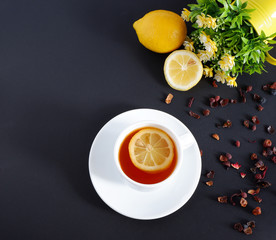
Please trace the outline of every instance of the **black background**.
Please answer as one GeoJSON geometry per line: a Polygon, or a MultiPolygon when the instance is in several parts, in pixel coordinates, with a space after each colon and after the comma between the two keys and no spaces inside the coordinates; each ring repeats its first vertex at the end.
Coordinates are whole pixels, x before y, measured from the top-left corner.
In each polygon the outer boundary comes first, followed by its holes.
{"type": "Polygon", "coordinates": [[[211,110],[211,115],[197,120],[188,116],[187,99],[192,96],[196,98],[191,110],[200,114],[203,109],[208,108],[208,98],[217,95],[226,98],[238,98],[238,90],[219,84],[219,88],[213,88],[208,79],[204,79],[195,87],[187,92],[179,92],[172,89],[166,84],[163,74],[163,63],[168,54],[157,54],[145,49],[138,41],[132,23],[151,10],[165,9],[181,13],[182,8],[195,1],[180,0],[168,1],[159,0],[121,1],[55,0],[42,1],[28,0],[1,0],[0,5],[0,239],[7,239],[154,239],[244,239],[248,237],[232,229],[235,222],[256,220],[256,228],[250,239],[276,239],[275,219],[276,209],[276,165],[261,156],[263,139],[269,138],[275,143],[275,135],[270,135],[264,130],[267,125],[275,125],[275,97],[261,90],[262,85],[275,81],[276,68],[266,63],[268,73],[239,76],[238,83],[240,87],[253,85],[253,92],[268,98],[262,112],[258,112],[250,94],[246,104],[241,103],[211,110]],[[202,176],[196,191],[188,203],[176,212],[166,217],[150,221],[135,220],[122,216],[111,209],[98,197],[91,183],[88,171],[88,154],[94,138],[102,126],[113,117],[125,111],[137,108],[151,108],[161,110],[175,116],[190,128],[203,152],[202,163],[202,176]],[[249,205],[245,208],[218,203],[216,199],[221,195],[230,195],[242,189],[248,191],[254,184],[253,176],[247,170],[254,164],[250,159],[251,152],[256,152],[264,160],[268,167],[266,179],[272,183],[272,188],[260,192],[263,201],[260,205],[248,196],[249,205]],[[248,173],[245,179],[240,178],[239,171],[233,169],[225,170],[217,159],[221,152],[230,152],[233,156],[233,160],[242,164],[242,170],[248,173]],[[242,126],[242,121],[249,118],[256,114],[261,122],[254,133],[242,126]],[[207,170],[215,170],[214,187],[205,186],[207,170]],[[232,129],[218,129],[214,125],[229,118],[233,123],[232,129]],[[262,207],[263,213],[259,216],[253,216],[250,211],[258,205],[262,207]],[[170,91],[174,96],[173,102],[169,105],[164,104],[164,99],[170,91]],[[222,140],[216,141],[210,137],[212,133],[219,133],[222,140]],[[235,148],[233,140],[241,140],[241,148],[235,148]],[[256,140],[256,143],[249,143],[247,139],[256,140]]]}

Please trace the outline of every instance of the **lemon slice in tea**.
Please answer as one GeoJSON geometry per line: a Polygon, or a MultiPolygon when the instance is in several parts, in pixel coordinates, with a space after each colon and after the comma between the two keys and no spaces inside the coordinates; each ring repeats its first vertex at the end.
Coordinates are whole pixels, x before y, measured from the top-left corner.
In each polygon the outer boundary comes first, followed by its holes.
{"type": "Polygon", "coordinates": [[[129,152],[130,158],[133,164],[138,168],[143,171],[154,173],[159,172],[168,168],[172,162],[174,155],[174,145],[171,139],[168,134],[163,131],[159,129],[153,128],[144,128],[135,134],[131,139],[129,143],[129,152]]]}

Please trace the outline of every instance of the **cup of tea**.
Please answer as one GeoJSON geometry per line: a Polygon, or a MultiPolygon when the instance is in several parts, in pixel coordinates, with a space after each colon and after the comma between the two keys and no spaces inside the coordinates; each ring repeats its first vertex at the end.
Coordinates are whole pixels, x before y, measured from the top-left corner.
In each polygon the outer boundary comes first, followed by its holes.
{"type": "MultiPolygon", "coordinates": [[[[185,160],[183,154],[185,149],[192,145],[195,141],[193,135],[188,131],[184,134],[180,136],[174,132],[169,127],[154,121],[143,121],[132,125],[123,130],[117,139],[114,148],[114,160],[118,171],[121,176],[129,185],[137,190],[144,191],[150,191],[154,189],[157,189],[173,181],[176,176],[178,171],[185,160]],[[162,170],[156,171],[146,171],[136,166],[131,159],[130,146],[132,139],[142,132],[147,132],[149,128],[151,133],[156,131],[164,133],[166,139],[170,138],[170,151],[173,151],[173,156],[168,166],[162,170]]],[[[158,137],[153,141],[157,142],[157,147],[159,141],[158,137]]],[[[169,155],[166,148],[163,153],[169,155]]],[[[145,157],[142,152],[141,155],[145,157]]],[[[161,160],[156,162],[163,160],[161,155],[161,160]]]]}
{"type": "MultiPolygon", "coordinates": [[[[242,2],[246,2],[247,1],[247,8],[250,9],[255,9],[255,11],[251,13],[251,18],[249,21],[252,25],[258,34],[260,35],[262,31],[267,35],[265,36],[270,36],[276,32],[276,2],[275,0],[242,0],[242,2]]],[[[267,62],[268,62],[273,65],[276,65],[276,59],[272,57],[268,52],[266,58],[267,62]]]]}

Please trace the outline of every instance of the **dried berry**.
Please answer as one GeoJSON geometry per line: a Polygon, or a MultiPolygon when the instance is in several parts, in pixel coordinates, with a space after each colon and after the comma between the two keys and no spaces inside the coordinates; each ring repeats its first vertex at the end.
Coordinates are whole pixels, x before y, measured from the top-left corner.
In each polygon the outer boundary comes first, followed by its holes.
{"type": "Polygon", "coordinates": [[[232,122],[230,120],[226,120],[228,121],[224,122],[223,126],[221,127],[226,128],[230,128],[232,126],[232,122]]]}
{"type": "Polygon", "coordinates": [[[235,143],[236,147],[240,147],[240,141],[237,140],[235,143]]]}
{"type": "Polygon", "coordinates": [[[215,172],[212,170],[210,171],[206,174],[207,178],[212,179],[214,178],[215,172]]]}
{"type": "Polygon", "coordinates": [[[223,203],[227,203],[228,199],[228,197],[226,196],[219,196],[218,198],[218,202],[223,203]]]}
{"type": "Polygon", "coordinates": [[[235,99],[231,99],[230,102],[232,104],[236,104],[237,102],[237,100],[235,99]]]}
{"type": "Polygon", "coordinates": [[[243,229],[243,231],[246,235],[250,235],[254,232],[252,232],[252,228],[251,227],[247,227],[243,229]]]}
{"type": "Polygon", "coordinates": [[[247,198],[247,193],[241,190],[241,193],[240,194],[242,198],[247,198]]]}
{"type": "Polygon", "coordinates": [[[222,163],[227,169],[231,166],[231,162],[229,161],[224,161],[226,162],[222,162],[222,163]]]}
{"type": "Polygon", "coordinates": [[[165,104],[170,104],[173,98],[173,96],[170,92],[166,98],[165,102],[167,103],[165,104]]]}
{"type": "Polygon", "coordinates": [[[261,111],[265,108],[261,105],[258,105],[257,107],[258,111],[261,111]]]}
{"type": "Polygon", "coordinates": [[[262,175],[258,173],[258,174],[255,175],[255,179],[257,180],[261,180],[262,179],[262,175]]]}
{"type": "Polygon", "coordinates": [[[221,99],[220,101],[220,105],[223,107],[227,106],[229,102],[229,99],[221,99]]]}
{"type": "Polygon", "coordinates": [[[272,156],[271,159],[273,163],[276,163],[276,156],[272,156]]]}
{"type": "Polygon", "coordinates": [[[215,96],[215,100],[217,103],[220,99],[220,96],[215,96]]]}
{"type": "Polygon", "coordinates": [[[260,188],[255,189],[257,190],[252,189],[248,190],[248,193],[252,195],[255,195],[259,193],[260,192],[260,188]]]}
{"type": "Polygon", "coordinates": [[[231,195],[230,200],[230,202],[234,207],[236,204],[233,199],[235,197],[237,197],[241,195],[240,193],[235,193],[231,195]]]}
{"type": "Polygon", "coordinates": [[[213,186],[213,181],[208,181],[207,180],[206,185],[211,186],[213,186]]]}
{"type": "Polygon", "coordinates": [[[257,158],[258,158],[256,153],[252,153],[250,158],[252,159],[250,160],[257,160],[257,158]]]}
{"type": "Polygon", "coordinates": [[[247,86],[246,89],[246,93],[251,92],[253,87],[251,86],[247,86]]]}
{"type": "Polygon", "coordinates": [[[262,202],[262,198],[261,198],[258,196],[253,196],[253,198],[256,202],[261,203],[262,202]]]}
{"type": "Polygon", "coordinates": [[[258,160],[255,164],[256,167],[259,168],[263,167],[264,166],[264,162],[262,160],[258,160]]]}
{"type": "Polygon", "coordinates": [[[237,162],[235,163],[234,164],[232,163],[231,165],[233,168],[238,169],[242,166],[237,162]]]}
{"type": "Polygon", "coordinates": [[[253,116],[252,118],[252,122],[255,124],[259,124],[260,122],[257,116],[253,116]]]}
{"type": "Polygon", "coordinates": [[[240,174],[242,178],[245,178],[246,177],[246,173],[242,172],[240,174]]]}
{"type": "Polygon", "coordinates": [[[256,216],[259,215],[261,215],[261,208],[260,207],[256,207],[256,208],[252,210],[252,214],[256,216]]]}
{"type": "Polygon", "coordinates": [[[235,224],[234,225],[234,229],[240,232],[244,231],[242,230],[244,229],[242,224],[241,223],[237,223],[235,224]]]}
{"type": "Polygon", "coordinates": [[[189,115],[195,118],[196,119],[200,119],[200,116],[197,114],[191,111],[189,111],[189,115]]]}
{"type": "Polygon", "coordinates": [[[218,102],[214,101],[215,102],[210,102],[210,106],[211,108],[215,108],[218,107],[218,102]]]}
{"type": "Polygon", "coordinates": [[[253,125],[251,128],[252,131],[256,131],[256,127],[257,129],[256,125],[253,125]]]}
{"type": "Polygon", "coordinates": [[[266,139],[265,141],[264,139],[263,146],[263,147],[268,148],[266,147],[271,147],[272,145],[272,141],[268,139],[266,139]]]}
{"type": "Polygon", "coordinates": [[[225,162],[229,160],[227,157],[228,156],[222,155],[220,155],[219,159],[221,162],[225,162]]]}
{"type": "Polygon", "coordinates": [[[270,87],[270,84],[266,84],[262,86],[262,88],[264,91],[268,91],[270,87]]]}
{"type": "Polygon", "coordinates": [[[212,86],[216,88],[219,86],[217,85],[215,80],[212,82],[212,86]]]}
{"type": "Polygon", "coordinates": [[[210,110],[209,109],[205,109],[204,111],[203,109],[203,115],[205,116],[209,116],[210,112],[210,110]]]}
{"type": "Polygon", "coordinates": [[[230,153],[226,153],[226,158],[227,156],[228,160],[231,160],[232,159],[232,155],[230,153]]]}
{"type": "Polygon", "coordinates": [[[263,188],[267,188],[271,186],[271,183],[267,181],[258,181],[256,185],[258,187],[263,188]]]}
{"type": "Polygon", "coordinates": [[[276,82],[273,82],[270,86],[269,84],[269,88],[272,89],[276,90],[276,82]]]}
{"type": "Polygon", "coordinates": [[[268,155],[266,150],[265,148],[262,152],[262,155],[265,157],[269,156],[268,155]]]}
{"type": "Polygon", "coordinates": [[[194,97],[190,97],[187,105],[190,109],[191,108],[193,103],[195,99],[194,97]]]}
{"type": "Polygon", "coordinates": [[[272,134],[276,131],[275,130],[272,126],[268,126],[267,128],[267,132],[270,134],[272,134]]]}
{"type": "Polygon", "coordinates": [[[273,155],[273,150],[271,148],[267,148],[266,150],[267,154],[267,156],[269,156],[273,155]]]}
{"type": "Polygon", "coordinates": [[[244,120],[243,125],[248,128],[249,128],[249,122],[250,124],[249,120],[244,120]]]}
{"type": "Polygon", "coordinates": [[[248,203],[246,199],[242,197],[240,200],[240,204],[242,207],[246,207],[248,203]]]}
{"type": "Polygon", "coordinates": [[[213,98],[209,98],[209,102],[211,103],[215,102],[215,98],[211,97],[213,98]]]}
{"type": "Polygon", "coordinates": [[[253,96],[253,100],[257,102],[259,102],[260,98],[261,97],[257,94],[254,94],[253,96]]]}
{"type": "Polygon", "coordinates": [[[220,138],[218,134],[212,134],[212,137],[217,140],[221,139],[220,138]]]}
{"type": "Polygon", "coordinates": [[[256,224],[255,225],[255,221],[249,221],[248,223],[247,221],[247,226],[253,228],[255,228],[256,224]]]}

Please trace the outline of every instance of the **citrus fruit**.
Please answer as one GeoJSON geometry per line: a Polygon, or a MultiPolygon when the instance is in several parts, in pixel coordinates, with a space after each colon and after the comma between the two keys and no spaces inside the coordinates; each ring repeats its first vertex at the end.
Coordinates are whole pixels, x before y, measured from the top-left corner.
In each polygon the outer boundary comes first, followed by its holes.
{"type": "Polygon", "coordinates": [[[166,58],[164,66],[164,73],[166,80],[171,87],[177,90],[186,91],[195,86],[200,80],[202,76],[203,72],[203,67],[201,62],[195,53],[185,50],[178,50],[173,52],[166,58]]]}
{"type": "Polygon", "coordinates": [[[152,51],[159,53],[167,53],[177,49],[182,45],[186,37],[187,31],[186,25],[183,19],[177,14],[173,12],[165,10],[155,10],[148,13],[138,20],[134,22],[133,26],[135,30],[139,40],[142,45],[152,51]]]}
{"type": "Polygon", "coordinates": [[[129,152],[130,158],[133,164],[139,169],[143,171],[155,173],[164,170],[169,167],[173,159],[174,155],[174,145],[168,134],[163,131],[159,129],[153,128],[144,128],[135,134],[131,139],[129,143],[129,152]]]}

